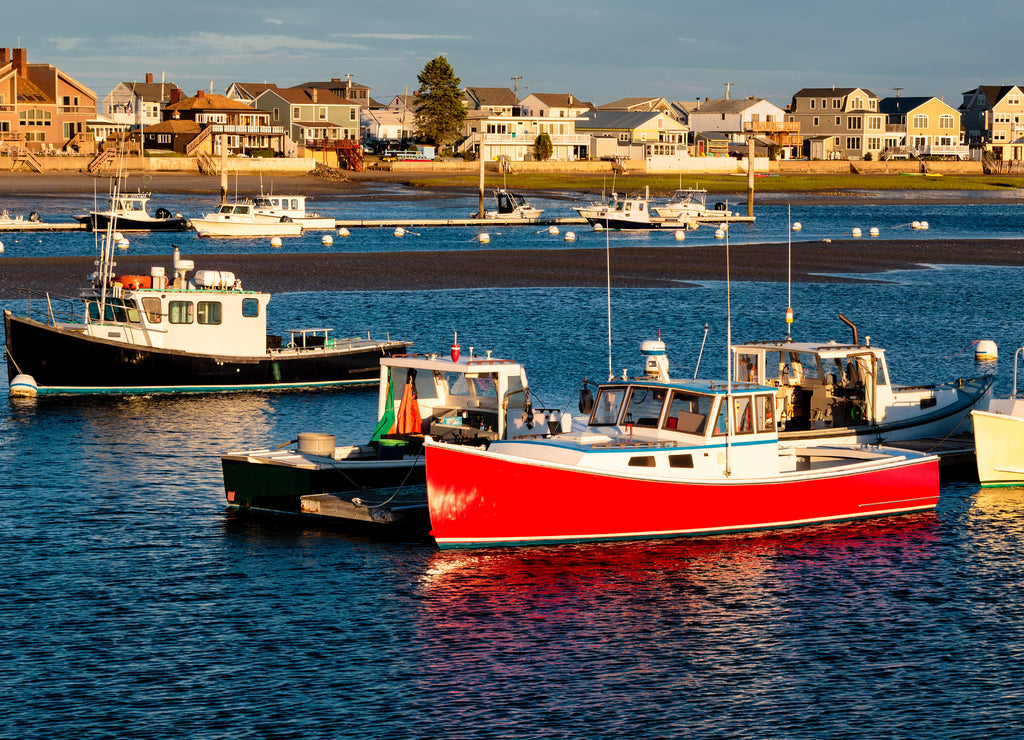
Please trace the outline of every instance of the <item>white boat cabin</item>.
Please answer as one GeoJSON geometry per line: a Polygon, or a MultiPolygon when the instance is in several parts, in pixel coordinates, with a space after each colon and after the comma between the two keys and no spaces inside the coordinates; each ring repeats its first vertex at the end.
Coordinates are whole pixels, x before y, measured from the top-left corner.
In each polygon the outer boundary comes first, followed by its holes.
{"type": "Polygon", "coordinates": [[[275,217],[286,216],[293,219],[300,219],[306,216],[305,196],[295,195],[286,196],[282,195],[268,195],[255,197],[252,203],[254,214],[275,217]]]}
{"type": "MultiPolygon", "coordinates": [[[[884,350],[866,345],[821,344],[794,342],[768,342],[734,346],[734,376],[737,381],[754,382],[776,388],[784,429],[789,431],[852,426],[882,421],[894,399],[884,350]]],[[[922,387],[917,409],[925,408],[928,402],[923,398],[933,391],[922,387]]]]}
{"type": "Polygon", "coordinates": [[[487,357],[471,357],[454,360],[431,355],[402,355],[382,359],[378,418],[385,418],[389,405],[399,410],[407,383],[411,380],[416,396],[421,427],[411,434],[428,434],[439,440],[463,442],[472,439],[491,441],[498,439],[546,434],[559,417],[558,412],[532,408],[525,371],[521,365],[510,360],[487,357]]]}
{"type": "Polygon", "coordinates": [[[191,282],[186,274],[193,266],[192,260],[175,259],[175,278],[169,282],[162,267],[153,267],[149,276],[137,275],[116,276],[104,298],[100,290],[85,296],[86,308],[85,333],[97,338],[139,346],[184,351],[191,353],[239,357],[265,356],[268,346],[266,308],[271,296],[265,293],[242,290],[240,281],[229,271],[199,270],[191,282]]]}

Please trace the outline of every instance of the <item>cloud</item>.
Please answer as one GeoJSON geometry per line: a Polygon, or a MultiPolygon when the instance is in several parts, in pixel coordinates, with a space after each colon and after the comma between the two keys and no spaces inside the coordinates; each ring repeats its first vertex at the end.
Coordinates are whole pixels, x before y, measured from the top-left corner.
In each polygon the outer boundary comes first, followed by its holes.
{"type": "Polygon", "coordinates": [[[441,39],[450,40],[464,40],[472,37],[461,35],[427,34],[393,33],[363,33],[359,34],[335,34],[334,37],[351,38],[358,38],[377,39],[405,41],[414,40],[437,40],[441,39]]]}
{"type": "Polygon", "coordinates": [[[284,21],[280,19],[272,18],[266,18],[263,22],[275,25],[283,25],[284,21]]]}

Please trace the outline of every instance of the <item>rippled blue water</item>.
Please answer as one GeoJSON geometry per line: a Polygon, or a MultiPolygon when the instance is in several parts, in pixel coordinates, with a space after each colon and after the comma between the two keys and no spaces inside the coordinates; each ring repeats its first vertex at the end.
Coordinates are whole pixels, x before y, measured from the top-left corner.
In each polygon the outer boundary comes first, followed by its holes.
{"type": "MultiPolygon", "coordinates": [[[[479,552],[440,552],[428,541],[377,541],[318,526],[239,519],[225,509],[217,454],[225,450],[282,443],[301,431],[325,431],[356,442],[369,436],[376,402],[372,389],[330,393],[0,401],[0,738],[389,738],[696,737],[805,738],[1017,737],[1024,726],[1024,606],[1022,568],[1024,489],[981,490],[973,483],[945,483],[936,513],[742,537],[479,552]]],[[[608,372],[606,294],[602,289],[283,294],[270,303],[276,325],[321,324],[410,337],[420,350],[445,350],[457,329],[462,346],[522,360],[541,402],[568,405],[583,375],[600,379],[608,372]]],[[[1010,389],[1013,348],[1021,344],[1020,269],[955,267],[892,273],[887,284],[793,285],[796,338],[845,340],[850,332],[835,316],[841,310],[888,353],[895,382],[937,381],[994,370],[1002,393],[1010,389]],[[976,367],[970,342],[995,339],[1003,355],[994,367],[976,367]]],[[[711,283],[677,290],[616,290],[612,295],[612,367],[640,370],[639,342],[661,331],[678,374],[691,375],[708,322],[701,376],[724,371],[725,285],[711,283]]],[[[731,287],[735,340],[774,337],[783,331],[786,285],[737,283],[731,287]]]]}
{"type": "MultiPolygon", "coordinates": [[[[801,197],[766,194],[757,198],[755,223],[732,225],[731,243],[771,243],[849,238],[854,228],[860,228],[866,242],[871,228],[879,228],[879,239],[946,239],[965,238],[1016,239],[1024,237],[1023,192],[1013,191],[968,194],[975,203],[934,204],[920,201],[920,196],[907,192],[901,205],[880,205],[872,197],[836,199],[836,205],[804,205],[801,197]],[[928,221],[928,230],[910,228],[913,221],[928,221]],[[791,222],[800,222],[802,229],[792,233],[790,229],[791,222]]],[[[321,237],[332,232],[310,231],[299,237],[283,239],[282,247],[270,247],[269,239],[201,238],[193,231],[164,234],[127,234],[130,254],[170,254],[172,244],[180,246],[185,254],[412,251],[446,249],[605,248],[606,235],[592,231],[589,226],[564,226],[557,236],[535,226],[501,227],[490,224],[470,228],[442,227],[412,229],[402,238],[393,237],[393,228],[352,228],[349,237],[333,236],[333,245],[323,246],[321,237]],[[491,238],[484,246],[476,238],[485,231],[491,238]],[[565,242],[565,230],[572,230],[577,240],[565,242]]],[[[396,186],[379,186],[360,196],[327,194],[308,201],[308,208],[339,219],[462,219],[478,212],[479,195],[460,193],[420,193],[396,186]]],[[[95,235],[83,232],[1,234],[8,256],[61,256],[98,254],[95,235]]],[[[84,213],[96,205],[91,195],[6,197],[2,205],[18,215],[37,210],[47,222],[72,222],[72,215],[84,213]]],[[[684,243],[677,242],[672,232],[617,232],[607,236],[611,246],[664,245],[672,246],[720,243],[713,227],[705,226],[686,234],[684,243]]],[[[190,217],[210,212],[216,204],[214,195],[153,195],[152,208],[163,207],[190,217]]],[[[565,218],[578,216],[571,208],[586,201],[561,194],[529,194],[531,204],[544,209],[544,217],[565,218]]],[[[746,213],[746,199],[728,204],[740,213],[746,213]]],[[[489,192],[487,208],[493,208],[489,192]]]]}

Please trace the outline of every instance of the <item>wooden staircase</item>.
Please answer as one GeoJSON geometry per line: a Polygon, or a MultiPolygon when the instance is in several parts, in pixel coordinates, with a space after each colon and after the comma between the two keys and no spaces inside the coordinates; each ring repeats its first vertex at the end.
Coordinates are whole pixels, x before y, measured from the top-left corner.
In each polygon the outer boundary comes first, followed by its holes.
{"type": "Polygon", "coordinates": [[[12,156],[12,172],[20,164],[38,173],[44,172],[46,168],[39,159],[35,157],[32,153],[27,150],[20,150],[12,156]]]}
{"type": "Polygon", "coordinates": [[[202,151],[197,151],[195,155],[197,166],[201,174],[210,175],[215,175],[219,173],[219,166],[210,155],[202,151]]]}
{"type": "Polygon", "coordinates": [[[104,165],[111,161],[115,155],[115,150],[111,149],[102,149],[90,162],[87,168],[88,172],[95,175],[102,169],[104,165]]]}
{"type": "Polygon", "coordinates": [[[356,140],[347,139],[339,142],[338,149],[339,165],[344,165],[346,169],[358,172],[364,170],[364,164],[363,151],[361,145],[356,140]]]}

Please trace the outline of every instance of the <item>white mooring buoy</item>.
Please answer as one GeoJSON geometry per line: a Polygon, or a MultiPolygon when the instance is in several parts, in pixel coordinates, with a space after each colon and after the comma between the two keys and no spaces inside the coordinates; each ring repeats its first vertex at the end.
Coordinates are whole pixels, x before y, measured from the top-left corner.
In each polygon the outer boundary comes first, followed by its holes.
{"type": "Polygon", "coordinates": [[[270,242],[270,246],[273,247],[278,248],[282,246],[282,239],[276,236],[271,238],[270,242]]]}
{"type": "Polygon", "coordinates": [[[801,222],[798,221],[793,223],[791,227],[793,231],[799,231],[803,228],[801,222]]]}
{"type": "Polygon", "coordinates": [[[877,237],[880,233],[878,228],[876,227],[871,227],[869,231],[869,234],[874,237],[877,237]]]}
{"type": "Polygon", "coordinates": [[[333,237],[330,235],[324,235],[321,241],[322,245],[327,246],[333,245],[333,237]]]}
{"type": "Polygon", "coordinates": [[[551,235],[557,235],[559,234],[559,230],[557,226],[553,225],[548,228],[548,233],[551,235]]]}
{"type": "Polygon", "coordinates": [[[685,231],[680,229],[674,232],[674,237],[676,241],[681,241],[685,240],[685,231]]]}
{"type": "Polygon", "coordinates": [[[477,236],[477,241],[482,244],[490,243],[490,235],[485,232],[481,233],[477,236]]]}
{"type": "Polygon", "coordinates": [[[345,227],[341,227],[338,231],[338,236],[341,237],[346,237],[350,236],[350,234],[349,230],[345,227]]]}
{"type": "Polygon", "coordinates": [[[572,242],[576,240],[576,237],[575,233],[571,231],[567,231],[564,236],[564,241],[568,242],[572,242]]]}
{"type": "Polygon", "coordinates": [[[400,227],[396,227],[393,233],[394,237],[401,237],[405,235],[405,230],[403,227],[399,226],[400,227]]]}
{"type": "Polygon", "coordinates": [[[25,374],[17,374],[11,381],[9,387],[9,396],[13,398],[31,398],[36,397],[38,391],[36,382],[32,376],[25,374]]]}
{"type": "Polygon", "coordinates": [[[862,236],[862,232],[860,228],[856,227],[854,227],[851,232],[853,237],[858,238],[862,236]]]}
{"type": "Polygon", "coordinates": [[[718,228],[714,233],[714,237],[718,239],[721,239],[725,237],[725,230],[721,228],[718,228]]]}
{"type": "Polygon", "coordinates": [[[979,340],[976,345],[975,350],[975,360],[979,362],[988,362],[998,360],[998,351],[996,343],[991,340],[979,340]]]}

